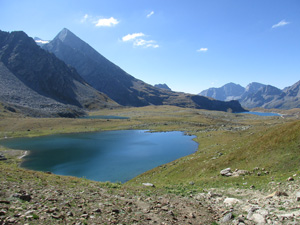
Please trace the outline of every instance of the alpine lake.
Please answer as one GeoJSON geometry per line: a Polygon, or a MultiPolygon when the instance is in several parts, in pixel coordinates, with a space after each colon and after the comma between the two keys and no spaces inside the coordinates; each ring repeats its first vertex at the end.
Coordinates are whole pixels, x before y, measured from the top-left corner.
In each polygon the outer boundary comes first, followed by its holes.
{"type": "Polygon", "coordinates": [[[44,171],[48,171],[55,174],[81,177],[96,181],[125,182],[144,172],[153,168],[191,154],[197,151],[198,144],[192,140],[195,136],[189,136],[180,131],[166,132],[159,132],[155,133],[143,130],[121,130],[117,131],[111,131],[54,135],[29,138],[18,138],[1,140],[0,144],[9,148],[28,151],[28,153],[23,159],[21,167],[33,170],[44,171]]]}

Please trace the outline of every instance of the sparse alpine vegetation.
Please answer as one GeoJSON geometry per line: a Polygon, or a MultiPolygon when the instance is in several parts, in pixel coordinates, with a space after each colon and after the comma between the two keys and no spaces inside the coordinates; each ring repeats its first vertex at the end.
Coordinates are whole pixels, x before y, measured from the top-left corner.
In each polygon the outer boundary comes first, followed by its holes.
{"type": "Polygon", "coordinates": [[[72,223],[80,221],[82,223],[111,224],[122,223],[131,224],[172,223],[188,224],[218,224],[242,222],[245,224],[299,222],[298,195],[297,191],[300,183],[298,162],[299,158],[300,123],[297,119],[299,110],[287,111],[286,118],[278,117],[262,117],[258,116],[164,106],[148,106],[150,107],[103,110],[93,113],[93,115],[111,115],[129,117],[129,120],[108,121],[104,119],[53,119],[22,118],[1,106],[0,136],[5,137],[39,135],[74,131],[78,132],[103,129],[149,129],[155,131],[181,130],[197,136],[195,139],[199,144],[198,152],[147,172],[124,184],[102,183],[81,179],[25,170],[18,167],[20,152],[2,148],[1,153],[8,160],[1,160],[0,221],[5,224],[14,223],[28,223],[32,224],[49,223],[72,223]],[[230,167],[231,176],[222,176],[220,171],[230,167]],[[150,183],[154,185],[144,186],[143,183],[150,183]],[[9,121],[9,116],[14,119],[9,121]]]}

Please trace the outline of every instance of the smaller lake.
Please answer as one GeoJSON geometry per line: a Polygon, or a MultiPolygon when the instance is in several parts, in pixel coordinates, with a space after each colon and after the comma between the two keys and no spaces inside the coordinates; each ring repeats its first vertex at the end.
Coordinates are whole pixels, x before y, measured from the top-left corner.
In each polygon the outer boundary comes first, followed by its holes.
{"type": "Polygon", "coordinates": [[[248,111],[250,112],[242,112],[242,114],[249,114],[261,116],[281,116],[281,115],[277,113],[263,112],[254,112],[248,111]]]}
{"type": "Polygon", "coordinates": [[[97,181],[125,182],[144,172],[160,165],[164,164],[193,153],[197,150],[198,144],[192,140],[195,137],[186,135],[182,132],[169,132],[151,133],[141,130],[124,130],[120,131],[111,131],[90,133],[64,134],[47,136],[32,138],[19,138],[2,140],[0,144],[10,148],[24,150],[30,150],[30,154],[24,157],[21,166],[28,169],[43,171],[48,171],[60,175],[67,175],[86,178],[97,181]]]}

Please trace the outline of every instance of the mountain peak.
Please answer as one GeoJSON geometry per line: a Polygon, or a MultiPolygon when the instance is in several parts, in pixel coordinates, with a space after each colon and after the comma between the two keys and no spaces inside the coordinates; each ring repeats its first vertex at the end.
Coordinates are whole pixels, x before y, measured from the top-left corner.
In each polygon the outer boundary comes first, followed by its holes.
{"type": "Polygon", "coordinates": [[[74,39],[74,38],[78,39],[78,37],[69,30],[67,28],[63,28],[58,34],[55,38],[56,39],[58,39],[62,41],[63,42],[64,42],[68,39],[74,39]]]}
{"type": "Polygon", "coordinates": [[[168,86],[168,85],[164,83],[165,84],[156,84],[153,86],[161,89],[169,90],[170,92],[171,90],[168,86]]]}

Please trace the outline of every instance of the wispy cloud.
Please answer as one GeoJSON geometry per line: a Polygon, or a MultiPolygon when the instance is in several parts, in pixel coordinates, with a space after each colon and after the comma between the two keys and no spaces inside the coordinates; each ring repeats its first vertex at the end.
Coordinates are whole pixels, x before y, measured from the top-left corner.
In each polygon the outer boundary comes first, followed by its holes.
{"type": "Polygon", "coordinates": [[[141,46],[147,48],[151,47],[154,48],[158,48],[159,46],[160,45],[156,44],[156,41],[152,40],[150,40],[138,39],[134,41],[133,45],[136,46],[141,46]]]}
{"type": "Polygon", "coordinates": [[[204,52],[208,51],[208,48],[201,48],[196,51],[198,52],[204,52]]]}
{"type": "Polygon", "coordinates": [[[136,37],[141,37],[146,35],[144,34],[140,32],[141,33],[137,33],[129,34],[123,37],[122,38],[123,41],[128,41],[138,38],[136,37]]]}
{"type": "Polygon", "coordinates": [[[291,22],[284,21],[286,20],[282,20],[278,23],[273,25],[272,28],[275,28],[285,26],[289,24],[291,22]]]}
{"type": "Polygon", "coordinates": [[[154,48],[158,48],[159,46],[156,42],[155,40],[147,40],[140,37],[144,37],[147,36],[143,33],[142,32],[138,33],[128,34],[122,37],[122,41],[125,42],[131,41],[133,42],[133,46],[139,47],[150,48],[148,47],[154,48]]]}
{"type": "Polygon", "coordinates": [[[118,20],[112,17],[108,18],[99,19],[99,20],[95,22],[95,26],[100,27],[104,26],[105,27],[111,27],[116,25],[120,22],[118,20]]]}
{"type": "Polygon", "coordinates": [[[80,22],[82,23],[86,22],[89,17],[88,13],[87,15],[86,13],[83,18],[82,18],[80,22]]]}
{"type": "Polygon", "coordinates": [[[154,11],[151,11],[148,15],[147,13],[147,18],[150,18],[154,13],[154,11]]]}

